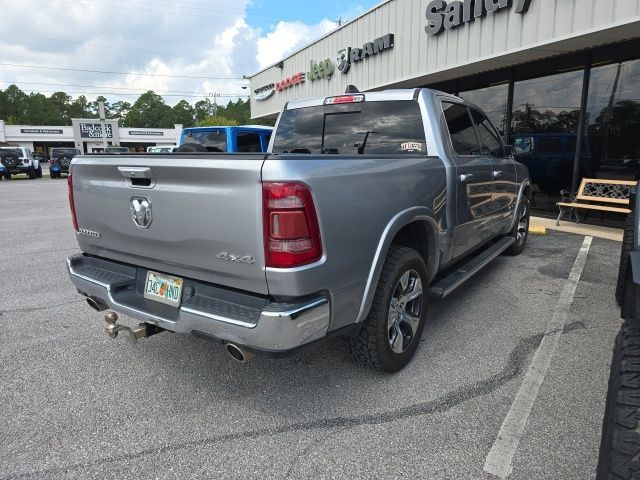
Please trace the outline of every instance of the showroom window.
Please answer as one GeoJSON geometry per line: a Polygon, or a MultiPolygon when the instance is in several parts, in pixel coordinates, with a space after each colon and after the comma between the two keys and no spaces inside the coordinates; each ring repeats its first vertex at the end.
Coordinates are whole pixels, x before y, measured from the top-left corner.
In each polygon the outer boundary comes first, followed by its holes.
{"type": "Polygon", "coordinates": [[[516,145],[516,159],[528,166],[533,187],[532,207],[541,210],[556,212],[561,190],[571,190],[572,177],[575,158],[575,149],[580,113],[581,98],[584,70],[579,70],[515,82],[514,86],[511,129],[511,143],[516,145]]]}
{"type": "Polygon", "coordinates": [[[464,99],[473,103],[482,109],[492,123],[498,130],[500,135],[504,135],[507,123],[508,103],[508,91],[509,87],[508,83],[495,85],[484,88],[460,92],[459,96],[464,99]]]}

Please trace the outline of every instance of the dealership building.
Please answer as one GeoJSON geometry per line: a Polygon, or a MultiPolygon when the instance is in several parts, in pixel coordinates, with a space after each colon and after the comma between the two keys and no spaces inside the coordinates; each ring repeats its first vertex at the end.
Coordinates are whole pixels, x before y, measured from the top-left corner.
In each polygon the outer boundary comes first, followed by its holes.
{"type": "MultiPolygon", "coordinates": [[[[85,153],[99,152],[103,150],[102,125],[98,119],[72,119],[72,126],[42,126],[6,125],[4,121],[0,119],[0,141],[11,145],[27,147],[34,151],[42,152],[48,155],[50,148],[59,147],[74,147],[85,153]]],[[[148,146],[173,146],[177,144],[182,130],[182,125],[176,125],[171,129],[119,127],[118,119],[107,119],[105,123],[105,140],[107,145],[115,145],[127,147],[133,152],[145,151],[148,146]]]]}
{"type": "MultiPolygon", "coordinates": [[[[633,179],[634,174],[625,160],[640,159],[640,0],[472,0],[456,1],[430,0],[387,0],[300,50],[250,77],[252,94],[251,109],[253,118],[274,118],[289,100],[315,96],[324,97],[341,94],[351,85],[363,92],[391,88],[429,87],[458,95],[482,107],[508,143],[528,142],[535,147],[521,160],[528,164],[534,184],[533,206],[540,211],[556,212],[560,189],[576,190],[579,178],[633,179]]],[[[616,223],[621,219],[615,215],[595,213],[596,220],[616,223]]]]}

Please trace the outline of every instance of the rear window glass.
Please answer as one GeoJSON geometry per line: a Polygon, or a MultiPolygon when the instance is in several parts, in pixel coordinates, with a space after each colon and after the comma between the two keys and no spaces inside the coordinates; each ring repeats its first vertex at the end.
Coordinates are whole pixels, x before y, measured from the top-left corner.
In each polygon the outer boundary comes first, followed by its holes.
{"type": "Polygon", "coordinates": [[[51,155],[54,159],[63,155],[69,155],[74,156],[78,154],[79,153],[76,149],[70,148],[53,148],[55,149],[51,149],[51,155]]]}
{"type": "Polygon", "coordinates": [[[251,133],[248,132],[244,133],[237,133],[236,139],[237,143],[237,148],[238,152],[261,152],[262,150],[260,139],[260,135],[256,133],[251,133]]]}
{"type": "Polygon", "coordinates": [[[0,155],[8,153],[13,153],[18,156],[21,157],[23,156],[23,153],[21,149],[9,148],[0,148],[0,155]]]}
{"type": "Polygon", "coordinates": [[[191,131],[185,133],[184,143],[197,143],[206,147],[208,151],[215,152],[227,152],[227,138],[225,130],[217,130],[215,131],[191,131]]]}
{"type": "Polygon", "coordinates": [[[375,154],[427,154],[423,123],[418,103],[413,101],[366,102],[361,103],[320,106],[283,111],[275,136],[273,148],[273,153],[299,153],[352,155],[375,154]]]}
{"type": "Polygon", "coordinates": [[[454,151],[459,155],[479,155],[479,144],[471,118],[466,107],[455,103],[443,102],[442,106],[451,140],[454,151]]]}

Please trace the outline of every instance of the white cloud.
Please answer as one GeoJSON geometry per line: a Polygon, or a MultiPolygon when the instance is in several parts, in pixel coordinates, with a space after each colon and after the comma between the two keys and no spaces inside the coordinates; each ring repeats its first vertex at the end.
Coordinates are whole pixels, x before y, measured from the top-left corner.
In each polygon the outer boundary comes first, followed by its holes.
{"type": "Polygon", "coordinates": [[[258,61],[260,68],[264,68],[279,61],[290,53],[300,48],[327,33],[337,27],[337,23],[326,19],[315,25],[308,25],[301,22],[292,22],[280,21],[273,31],[258,39],[257,44],[258,61]]]}
{"type": "MultiPolygon", "coordinates": [[[[88,0],[22,0],[18,2],[3,2],[0,30],[0,62],[5,63],[79,69],[200,77],[243,77],[276,62],[288,54],[323,35],[338,26],[328,19],[312,25],[296,21],[280,21],[268,31],[254,28],[246,23],[246,9],[251,0],[220,0],[208,7],[191,8],[189,2],[174,0],[111,0],[107,3],[88,0]],[[29,28],[13,29],[2,25],[23,25],[29,28]]],[[[249,92],[241,87],[248,82],[238,79],[178,78],[155,76],[104,74],[74,71],[31,69],[0,65],[0,90],[15,82],[24,91],[41,91],[47,95],[52,91],[67,91],[74,97],[85,92],[90,100],[104,93],[110,101],[123,100],[132,101],[147,89],[160,92],[175,91],[177,96],[165,96],[166,103],[173,104],[183,98],[193,103],[201,98],[187,96],[189,91],[205,96],[215,93],[240,95],[249,92]],[[105,87],[129,88],[134,90],[113,90],[105,87]],[[102,86],[96,89],[85,87],[92,85],[102,86]]]]}

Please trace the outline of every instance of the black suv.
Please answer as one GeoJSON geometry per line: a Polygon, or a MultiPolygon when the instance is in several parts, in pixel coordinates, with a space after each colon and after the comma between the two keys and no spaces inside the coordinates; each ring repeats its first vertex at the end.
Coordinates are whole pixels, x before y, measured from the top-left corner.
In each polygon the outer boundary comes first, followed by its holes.
{"type": "Polygon", "coordinates": [[[81,153],[77,148],[52,148],[50,152],[49,170],[51,179],[60,178],[62,173],[68,174],[70,164],[73,158],[81,153]]]}

